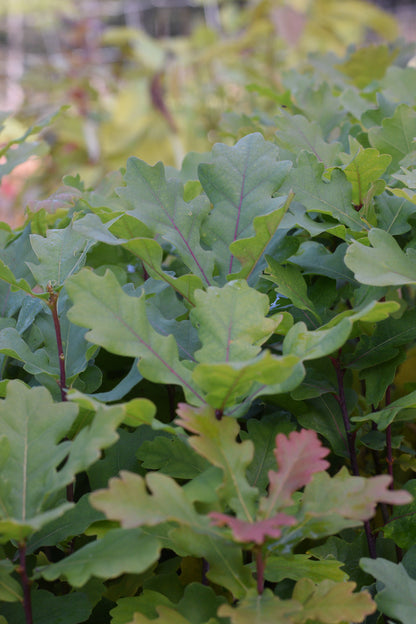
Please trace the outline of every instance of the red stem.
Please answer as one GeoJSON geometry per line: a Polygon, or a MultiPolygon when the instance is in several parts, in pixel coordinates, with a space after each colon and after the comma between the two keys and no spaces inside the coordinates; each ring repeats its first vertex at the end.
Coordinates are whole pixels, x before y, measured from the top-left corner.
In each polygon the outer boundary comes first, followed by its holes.
{"type": "Polygon", "coordinates": [[[33,620],[31,600],[30,581],[27,575],[26,564],[26,544],[24,543],[19,545],[19,558],[20,564],[18,569],[21,579],[23,591],[23,607],[25,615],[26,624],[33,624],[33,620]]]}
{"type": "MultiPolygon", "coordinates": [[[[49,295],[48,305],[51,311],[53,319],[55,331],[58,352],[60,376],[59,384],[62,402],[66,402],[67,400],[66,380],[65,359],[65,353],[64,355],[62,340],[60,324],[57,307],[58,301],[58,293],[54,292],[52,285],[49,282],[47,288],[49,295]]],[[[74,486],[72,482],[66,488],[67,499],[70,503],[74,501],[74,486]]]]}
{"type": "MultiPolygon", "coordinates": [[[[393,462],[392,443],[391,428],[391,424],[389,424],[386,429],[386,449],[387,453],[386,457],[388,473],[391,477],[390,489],[394,489],[393,476],[393,462]]],[[[385,406],[387,407],[391,402],[391,386],[388,386],[386,391],[385,398],[385,406]]]]}
{"type": "Polygon", "coordinates": [[[48,285],[49,297],[48,304],[52,314],[54,325],[59,359],[60,379],[59,384],[61,395],[61,401],[67,401],[66,390],[65,356],[63,350],[62,339],[61,335],[60,322],[57,309],[58,295],[53,291],[52,286],[48,285]]]}
{"type": "Polygon", "coordinates": [[[263,547],[259,546],[254,549],[256,565],[257,581],[257,591],[259,595],[262,595],[264,590],[264,576],[265,562],[263,557],[262,548],[263,547]]]}
{"type": "MultiPolygon", "coordinates": [[[[357,455],[355,445],[355,433],[351,431],[351,426],[346,401],[344,385],[344,376],[346,371],[341,366],[339,358],[330,358],[335,370],[338,384],[338,393],[335,397],[340,407],[345,430],[346,434],[350,459],[352,472],[354,476],[360,476],[358,465],[357,455]]],[[[376,557],[375,539],[372,533],[370,523],[369,521],[364,521],[364,527],[368,546],[370,557],[375,559],[376,557]]]]}
{"type": "Polygon", "coordinates": [[[344,386],[343,382],[345,373],[345,369],[342,369],[338,358],[330,358],[336,373],[338,385],[338,393],[335,397],[340,407],[345,430],[347,438],[347,442],[353,476],[359,476],[359,473],[357,457],[355,446],[355,433],[351,431],[351,426],[346,401],[344,386]]]}

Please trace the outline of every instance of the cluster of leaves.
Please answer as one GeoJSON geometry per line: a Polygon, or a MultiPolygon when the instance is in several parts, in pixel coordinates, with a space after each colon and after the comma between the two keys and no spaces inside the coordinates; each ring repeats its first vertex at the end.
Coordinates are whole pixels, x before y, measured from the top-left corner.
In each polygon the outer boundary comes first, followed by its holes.
{"type": "MultiPolygon", "coordinates": [[[[218,144],[207,154],[188,153],[180,170],[149,165],[135,157],[95,188],[86,188],[79,177],[65,177],[65,204],[52,213],[43,208],[29,215],[25,227],[14,231],[4,223],[0,230],[0,544],[0,623],[223,624],[342,624],[383,621],[414,622],[415,479],[414,423],[416,403],[414,368],[416,329],[415,188],[416,70],[405,65],[407,50],[379,46],[350,52],[346,61],[315,57],[308,72],[285,75],[285,109],[276,104],[274,116],[231,118],[244,135],[232,146],[218,144]]],[[[266,94],[277,103],[281,95],[270,91],[266,94]]]]}

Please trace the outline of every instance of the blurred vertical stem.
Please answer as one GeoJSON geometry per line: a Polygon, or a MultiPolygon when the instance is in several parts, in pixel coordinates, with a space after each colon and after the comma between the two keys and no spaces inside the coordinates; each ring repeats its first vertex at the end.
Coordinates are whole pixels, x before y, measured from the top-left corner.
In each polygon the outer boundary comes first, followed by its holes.
{"type": "Polygon", "coordinates": [[[31,601],[30,581],[27,574],[26,563],[26,543],[19,544],[19,564],[18,571],[20,575],[22,584],[23,592],[23,606],[25,617],[26,624],[33,624],[32,606],[31,601]]]}
{"type": "MultiPolygon", "coordinates": [[[[337,358],[330,358],[336,373],[338,388],[338,392],[335,397],[340,407],[345,430],[346,434],[350,459],[352,472],[354,476],[360,476],[355,443],[355,433],[351,431],[351,426],[346,401],[344,385],[344,377],[346,370],[342,368],[339,355],[340,355],[341,349],[337,358]]],[[[376,558],[375,539],[371,531],[371,527],[369,521],[365,521],[364,526],[369,552],[371,558],[376,558]]]]}
{"type": "Polygon", "coordinates": [[[66,390],[65,354],[64,356],[59,318],[57,308],[59,294],[53,290],[52,284],[48,283],[47,288],[49,294],[48,305],[51,311],[53,319],[57,344],[59,361],[60,379],[59,383],[62,401],[67,401],[66,390]]]}
{"type": "MultiPolygon", "coordinates": [[[[65,363],[65,356],[63,350],[60,322],[57,310],[59,294],[55,292],[51,283],[48,283],[47,288],[49,294],[48,305],[51,311],[53,319],[55,331],[58,353],[60,376],[59,384],[62,402],[67,401],[66,378],[65,363]]],[[[74,499],[74,484],[70,483],[66,488],[67,500],[72,503],[74,499]]]]}

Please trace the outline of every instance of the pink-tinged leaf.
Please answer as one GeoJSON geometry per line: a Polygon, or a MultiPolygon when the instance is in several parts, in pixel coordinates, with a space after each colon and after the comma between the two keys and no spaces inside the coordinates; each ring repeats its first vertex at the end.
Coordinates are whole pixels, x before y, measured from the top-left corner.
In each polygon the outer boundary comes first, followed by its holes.
{"type": "Polygon", "coordinates": [[[212,521],[215,526],[229,526],[232,531],[234,539],[239,542],[253,542],[260,545],[266,541],[267,537],[278,538],[281,536],[281,532],[280,527],[285,526],[292,526],[298,521],[293,517],[283,513],[279,513],[272,517],[266,520],[255,521],[251,523],[217,512],[211,512],[209,515],[212,521]]]}
{"type": "Polygon", "coordinates": [[[303,430],[299,432],[294,431],[290,433],[288,437],[281,433],[276,436],[276,448],[274,452],[280,471],[269,471],[270,488],[268,497],[261,500],[260,509],[263,516],[268,517],[276,510],[291,504],[291,496],[298,489],[309,483],[314,473],[324,471],[329,467],[329,463],[323,459],[330,451],[322,445],[315,431],[303,430]]]}
{"type": "Polygon", "coordinates": [[[349,505],[341,506],[339,512],[346,517],[358,517],[358,513],[367,516],[360,519],[366,519],[374,515],[375,511],[375,507],[378,502],[393,505],[401,505],[410,503],[413,499],[412,495],[408,492],[404,490],[390,490],[391,477],[388,475],[378,475],[369,479],[365,479],[365,483],[360,485],[362,486],[356,490],[362,492],[362,496],[367,498],[367,504],[363,505],[364,501],[358,501],[356,506],[354,503],[349,505]]]}

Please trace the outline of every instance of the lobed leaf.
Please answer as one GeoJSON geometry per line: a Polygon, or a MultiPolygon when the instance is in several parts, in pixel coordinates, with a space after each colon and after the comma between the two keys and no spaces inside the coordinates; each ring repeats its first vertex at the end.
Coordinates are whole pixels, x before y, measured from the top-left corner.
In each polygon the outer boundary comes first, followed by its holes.
{"type": "Polygon", "coordinates": [[[27,263],[38,284],[45,290],[49,282],[55,288],[61,286],[67,278],[78,271],[85,263],[87,253],[94,243],[94,242],[79,234],[71,225],[63,229],[49,229],[45,237],[35,234],[30,235],[31,244],[40,264],[27,263]]]}
{"type": "Polygon", "coordinates": [[[281,207],[274,211],[265,215],[253,217],[253,227],[255,231],[255,235],[251,237],[238,239],[231,243],[229,248],[233,256],[240,262],[241,268],[237,273],[228,274],[227,279],[231,280],[238,279],[247,279],[250,284],[256,280],[263,268],[264,261],[263,260],[265,254],[273,245],[274,238],[278,228],[292,201],[294,194],[290,192],[287,198],[281,207]]]}
{"type": "MultiPolygon", "coordinates": [[[[247,409],[255,397],[265,394],[276,394],[290,391],[302,381],[305,371],[299,358],[295,355],[275,356],[271,355],[269,351],[265,351],[258,356],[248,361],[223,363],[205,363],[197,364],[193,370],[192,377],[198,385],[206,394],[206,400],[209,405],[222,410],[240,404],[244,405],[243,409],[247,409]]],[[[233,410],[226,413],[234,413],[233,410]]]]}
{"type": "Polygon", "coordinates": [[[144,295],[137,297],[132,297],[125,294],[114,275],[108,269],[104,276],[100,277],[87,270],[83,270],[68,280],[66,286],[74,305],[67,314],[73,323],[92,329],[85,335],[88,340],[103,347],[112,353],[139,358],[139,370],[144,377],[158,383],[170,383],[182,385],[193,401],[203,402],[203,398],[195,388],[191,378],[191,371],[183,365],[178,356],[178,348],[173,336],[164,336],[156,332],[147,319],[144,295]]]}
{"type": "Polygon", "coordinates": [[[218,610],[218,616],[229,618],[232,624],[277,624],[292,624],[295,622],[302,622],[302,620],[297,618],[301,615],[302,607],[298,601],[294,600],[282,600],[278,597],[274,595],[270,589],[266,589],[262,594],[258,594],[255,590],[251,590],[244,599],[239,602],[235,608],[229,605],[222,605],[218,610]]]}
{"type": "MultiPolygon", "coordinates": [[[[93,608],[93,603],[87,593],[74,591],[63,595],[56,595],[43,589],[38,588],[31,594],[31,601],[33,621],[37,624],[76,624],[88,620],[93,608]]],[[[7,618],[7,624],[26,624],[26,616],[22,603],[14,603],[2,605],[2,612],[7,618]]],[[[0,623],[3,624],[1,618],[0,623]]]]}
{"type": "Polygon", "coordinates": [[[13,380],[8,383],[6,398],[0,401],[0,475],[0,534],[2,540],[15,539],[20,541],[51,520],[62,515],[70,505],[63,502],[54,506],[49,502],[51,495],[55,494],[72,480],[74,474],[67,471],[64,476],[57,468],[69,452],[69,442],[59,444],[69,430],[77,415],[77,406],[69,403],[55,404],[46,388],[39,388],[28,389],[22,382],[13,380]]]}
{"type": "Polygon", "coordinates": [[[277,327],[281,319],[266,318],[269,308],[269,301],[267,296],[249,287],[244,280],[236,280],[227,283],[223,288],[211,287],[205,291],[199,290],[195,292],[195,307],[191,312],[191,320],[198,329],[199,336],[203,347],[194,353],[197,361],[203,363],[236,361],[241,362],[253,358],[259,354],[261,346],[273,333],[277,327]]]}
{"type": "Polygon", "coordinates": [[[414,149],[412,143],[416,133],[416,113],[413,107],[405,104],[400,104],[395,110],[392,117],[383,119],[382,123],[382,127],[374,127],[369,129],[368,136],[371,145],[376,148],[382,153],[391,155],[392,161],[388,171],[395,172],[399,168],[399,164],[402,159],[414,149]]]}
{"type": "Polygon", "coordinates": [[[325,166],[331,165],[337,157],[341,147],[340,143],[336,142],[329,143],[324,140],[322,130],[316,121],[310,121],[302,115],[289,115],[286,111],[281,110],[279,115],[275,117],[275,124],[277,128],[276,137],[277,144],[282,147],[297,155],[303,150],[313,153],[319,162],[323,162],[325,166]]]}
{"type": "Polygon", "coordinates": [[[416,581],[410,577],[401,563],[397,564],[380,557],[376,559],[360,558],[360,567],[366,572],[376,578],[379,582],[383,584],[381,590],[376,595],[375,600],[380,611],[388,616],[397,620],[403,624],[412,624],[414,621],[414,615],[416,607],[416,581]]]}
{"type": "Polygon", "coordinates": [[[404,490],[394,490],[388,489],[392,478],[388,475],[379,475],[368,478],[349,475],[345,466],[332,478],[325,472],[318,473],[311,482],[306,486],[302,501],[302,509],[307,514],[321,515],[336,513],[346,518],[363,521],[367,520],[373,516],[378,502],[382,502],[393,505],[402,505],[411,502],[412,496],[404,490]]]}
{"type": "Polygon", "coordinates": [[[337,582],[341,582],[346,580],[348,576],[341,568],[345,564],[332,558],[318,560],[312,559],[311,553],[305,554],[287,554],[271,555],[266,559],[265,577],[268,581],[275,582],[279,582],[285,579],[291,579],[297,581],[303,578],[308,578],[316,584],[326,579],[337,582]]]}
{"type": "Polygon", "coordinates": [[[217,492],[237,514],[250,521],[253,519],[254,505],[257,495],[257,489],[249,485],[246,475],[247,466],[252,462],[254,448],[251,441],[236,442],[239,431],[239,426],[236,420],[225,416],[218,420],[213,409],[209,407],[197,409],[185,404],[180,404],[177,411],[179,417],[175,423],[196,435],[189,438],[189,443],[197,452],[223,471],[223,483],[217,492]]]}
{"type": "Polygon", "coordinates": [[[307,211],[329,215],[338,222],[357,232],[368,229],[367,224],[352,206],[352,188],[343,171],[335,168],[329,182],[322,179],[324,164],[320,163],[314,154],[303,150],[299,155],[297,161],[297,167],[293,168],[280,190],[284,193],[293,190],[296,200],[304,205],[307,211]]]}
{"type": "Polygon", "coordinates": [[[319,320],[319,316],[316,311],[313,302],[308,298],[307,291],[307,284],[300,271],[297,267],[290,264],[283,266],[270,257],[267,257],[268,267],[266,271],[267,279],[277,284],[276,292],[281,295],[290,299],[294,306],[302,310],[306,310],[310,312],[319,320]]]}
{"type": "Polygon", "coordinates": [[[335,583],[329,580],[325,580],[316,585],[308,577],[298,581],[294,589],[292,599],[301,602],[303,606],[302,614],[295,621],[303,624],[312,621],[323,622],[327,624],[340,624],[346,621],[362,621],[365,616],[372,614],[377,609],[368,592],[364,591],[353,593],[357,584],[351,582],[335,583]]]}
{"type": "Polygon", "coordinates": [[[416,251],[410,247],[405,254],[390,233],[374,227],[367,235],[372,248],[355,241],[348,249],[345,258],[345,263],[354,273],[357,280],[363,283],[378,286],[412,284],[416,283],[416,251]]]}
{"type": "Polygon", "coordinates": [[[303,360],[310,360],[319,358],[332,353],[341,347],[349,337],[352,327],[352,322],[347,318],[344,318],[335,326],[328,329],[323,329],[308,331],[304,322],[300,322],[295,324],[289,331],[285,337],[283,344],[283,355],[293,354],[303,360]]]}
{"type": "Polygon", "coordinates": [[[137,158],[131,157],[127,162],[125,178],[126,186],[118,189],[119,196],[129,200],[133,206],[132,215],[136,217],[148,227],[154,234],[158,234],[171,243],[184,262],[193,273],[199,277],[205,285],[210,285],[212,281],[212,273],[214,265],[214,257],[211,251],[202,248],[200,242],[201,223],[206,217],[210,209],[209,203],[204,196],[200,196],[190,202],[183,201],[183,186],[179,180],[172,179],[166,180],[164,167],[161,161],[152,167],[137,158]]]}
{"type": "Polygon", "coordinates": [[[177,549],[181,555],[188,554],[192,556],[204,557],[209,563],[208,577],[215,582],[228,588],[235,596],[242,597],[253,582],[249,572],[242,564],[241,552],[235,545],[223,539],[217,531],[211,527],[208,518],[197,513],[193,505],[186,495],[185,490],[169,477],[160,473],[148,473],[145,480],[139,475],[122,471],[119,478],[110,479],[108,490],[96,491],[89,496],[92,505],[105,513],[108,518],[118,520],[123,528],[127,529],[142,526],[154,526],[170,521],[177,523],[178,527],[170,531],[168,544],[171,549],[177,549]]]}
{"type": "Polygon", "coordinates": [[[212,164],[201,164],[198,169],[198,175],[204,190],[213,205],[213,209],[202,226],[204,244],[210,247],[214,253],[219,272],[219,279],[223,279],[237,268],[235,258],[230,248],[230,244],[240,239],[247,239],[255,234],[253,220],[257,217],[271,214],[281,207],[281,200],[271,196],[279,189],[292,164],[287,161],[278,162],[278,148],[270,142],[266,142],[258,132],[244,137],[233,148],[220,144],[215,145],[212,151],[212,164]]]}
{"type": "Polygon", "coordinates": [[[23,598],[23,592],[20,583],[10,575],[15,572],[15,566],[7,559],[2,559],[0,562],[0,602],[20,602],[23,598]]]}
{"type": "Polygon", "coordinates": [[[131,573],[138,574],[143,572],[158,560],[161,549],[161,543],[154,537],[144,532],[138,528],[133,529],[112,529],[101,538],[87,544],[69,556],[56,563],[38,569],[38,574],[50,582],[62,576],[74,587],[82,587],[93,576],[106,579],[113,578],[125,573],[131,573]]]}
{"type": "Polygon", "coordinates": [[[33,292],[32,288],[27,281],[23,278],[17,279],[7,264],[0,258],[0,279],[7,283],[11,286],[11,291],[20,291],[29,295],[33,297],[45,300],[49,298],[49,293],[37,293],[33,292]]]}
{"type": "Polygon", "coordinates": [[[330,466],[323,458],[329,454],[329,449],[322,446],[316,432],[305,429],[299,432],[293,430],[288,437],[279,433],[276,437],[276,447],[274,452],[279,470],[269,472],[269,478],[270,482],[268,496],[261,499],[260,504],[260,513],[262,517],[269,518],[277,510],[284,508],[292,503],[292,494],[298,489],[309,483],[314,473],[323,471],[330,466]]]}
{"type": "Polygon", "coordinates": [[[352,203],[356,206],[362,206],[364,202],[365,196],[372,184],[382,176],[391,162],[391,156],[388,154],[381,154],[376,148],[369,148],[365,149],[359,146],[352,159],[348,163],[343,170],[347,178],[351,182],[352,188],[352,203]]]}
{"type": "Polygon", "coordinates": [[[415,497],[416,491],[416,479],[411,479],[404,486],[407,491],[413,496],[413,500],[406,505],[396,507],[390,520],[383,529],[384,536],[394,540],[395,544],[401,548],[408,549],[414,547],[416,535],[416,526],[415,522],[416,506],[416,501],[415,497]]]}

